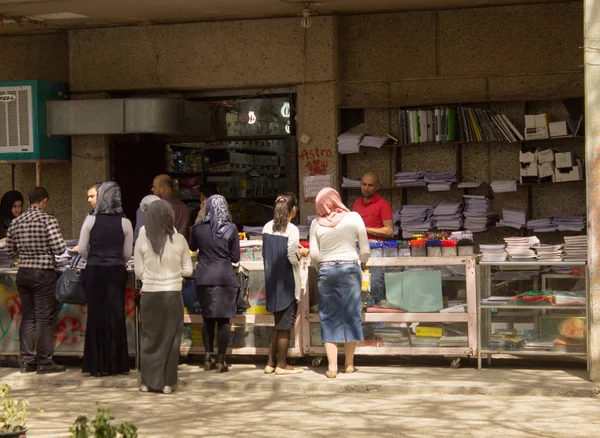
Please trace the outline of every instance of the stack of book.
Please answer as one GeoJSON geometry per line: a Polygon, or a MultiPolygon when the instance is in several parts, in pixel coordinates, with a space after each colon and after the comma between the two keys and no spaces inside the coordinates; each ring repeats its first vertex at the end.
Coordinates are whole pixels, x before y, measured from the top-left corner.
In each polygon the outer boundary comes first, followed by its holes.
{"type": "Polygon", "coordinates": [[[342,187],[345,188],[353,188],[360,187],[361,183],[361,181],[359,180],[354,180],[344,177],[343,176],[342,187]]]}
{"type": "Polygon", "coordinates": [[[498,222],[497,227],[510,227],[518,229],[522,228],[527,224],[526,215],[526,211],[521,209],[504,208],[503,211],[503,215],[502,219],[498,222]]]}
{"type": "Polygon", "coordinates": [[[465,219],[464,226],[473,232],[482,232],[487,230],[489,226],[493,225],[496,221],[497,217],[492,208],[492,203],[490,199],[482,195],[464,195],[464,197],[466,204],[464,212],[465,219]]]}
{"type": "Polygon", "coordinates": [[[579,236],[564,236],[565,246],[565,254],[563,258],[564,261],[577,262],[583,262],[587,261],[587,235],[583,235],[579,236]]]}
{"type": "Polygon", "coordinates": [[[494,193],[498,193],[515,192],[517,191],[517,180],[495,180],[490,185],[494,193]]]}

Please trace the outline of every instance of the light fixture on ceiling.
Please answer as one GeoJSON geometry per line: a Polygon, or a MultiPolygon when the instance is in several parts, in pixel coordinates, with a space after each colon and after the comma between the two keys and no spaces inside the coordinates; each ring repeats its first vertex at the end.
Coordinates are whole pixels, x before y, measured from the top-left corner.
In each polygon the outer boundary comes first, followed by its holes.
{"type": "Polygon", "coordinates": [[[301,25],[305,28],[310,28],[312,24],[311,15],[312,17],[312,12],[309,7],[309,3],[307,2],[302,12],[301,25]]]}
{"type": "Polygon", "coordinates": [[[284,3],[292,4],[298,7],[301,7],[302,9],[301,13],[297,14],[302,18],[300,22],[302,27],[306,29],[312,26],[312,17],[318,15],[317,11],[310,8],[313,6],[320,5],[330,1],[336,1],[334,0],[319,0],[315,1],[297,0],[278,0],[284,3]]]}

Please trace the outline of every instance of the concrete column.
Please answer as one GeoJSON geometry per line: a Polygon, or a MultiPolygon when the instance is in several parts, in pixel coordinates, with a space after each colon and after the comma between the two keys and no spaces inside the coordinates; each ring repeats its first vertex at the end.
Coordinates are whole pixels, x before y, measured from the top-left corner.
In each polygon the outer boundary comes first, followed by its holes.
{"type": "Polygon", "coordinates": [[[600,0],[586,0],[584,4],[584,63],[585,85],[585,160],[587,184],[588,247],[589,279],[589,316],[588,320],[590,379],[594,381],[600,381],[600,0]]]}
{"type": "Polygon", "coordinates": [[[314,198],[305,198],[303,184],[305,176],[320,175],[331,175],[334,188],[339,189],[338,182],[339,163],[336,144],[338,123],[337,106],[337,86],[333,83],[326,83],[322,84],[308,84],[298,87],[298,140],[304,133],[310,137],[310,141],[305,144],[298,141],[298,166],[299,188],[300,222],[306,224],[306,216],[315,214],[314,198]]]}
{"type": "Polygon", "coordinates": [[[87,187],[96,182],[102,182],[110,179],[110,159],[109,136],[105,135],[87,135],[85,136],[72,136],[72,143],[71,181],[72,191],[71,201],[72,213],[72,233],[73,238],[77,238],[86,215],[89,213],[90,209],[87,199],[87,187]]]}

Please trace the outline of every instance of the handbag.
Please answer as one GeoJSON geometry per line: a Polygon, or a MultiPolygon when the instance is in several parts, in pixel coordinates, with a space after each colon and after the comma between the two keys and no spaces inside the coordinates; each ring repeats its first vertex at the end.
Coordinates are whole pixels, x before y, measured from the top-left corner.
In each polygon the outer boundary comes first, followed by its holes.
{"type": "Polygon", "coordinates": [[[249,294],[249,271],[244,267],[240,265],[237,269],[236,272],[239,284],[237,299],[237,313],[240,314],[245,312],[251,307],[248,296],[249,294]]]}
{"type": "Polygon", "coordinates": [[[58,302],[70,304],[77,304],[79,305],[86,304],[84,282],[84,269],[79,269],[76,267],[82,256],[77,256],[61,275],[57,281],[54,291],[55,298],[58,302]]]}

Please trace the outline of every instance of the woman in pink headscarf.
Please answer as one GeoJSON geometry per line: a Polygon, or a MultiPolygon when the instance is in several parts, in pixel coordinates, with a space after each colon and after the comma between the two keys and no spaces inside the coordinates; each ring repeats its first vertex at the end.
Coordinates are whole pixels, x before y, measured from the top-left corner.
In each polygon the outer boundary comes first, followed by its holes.
{"type": "Polygon", "coordinates": [[[311,261],[318,269],[318,282],[319,312],[321,324],[321,338],[325,345],[328,361],[328,370],[325,375],[329,378],[335,378],[338,372],[337,357],[338,351],[337,344],[344,343],[345,349],[345,373],[352,373],[356,371],[354,364],[354,354],[357,341],[363,340],[360,293],[361,289],[361,264],[368,262],[370,250],[364,222],[358,213],[350,212],[342,202],[339,193],[329,187],[320,191],[316,199],[317,218],[312,222],[310,230],[310,251],[311,261]]]}

